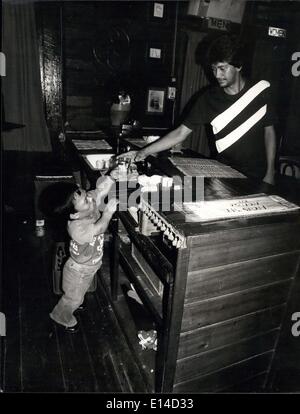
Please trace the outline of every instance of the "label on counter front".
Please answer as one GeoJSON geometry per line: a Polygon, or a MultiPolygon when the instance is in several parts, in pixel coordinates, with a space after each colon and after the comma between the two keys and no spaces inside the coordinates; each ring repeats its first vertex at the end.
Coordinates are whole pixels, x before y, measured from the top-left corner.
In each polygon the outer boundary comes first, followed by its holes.
{"type": "Polygon", "coordinates": [[[276,213],[287,212],[300,209],[300,207],[280,197],[272,195],[273,196],[256,196],[245,198],[241,198],[221,200],[204,201],[183,203],[182,209],[184,212],[186,217],[186,221],[208,221],[232,218],[265,215],[276,213]]]}

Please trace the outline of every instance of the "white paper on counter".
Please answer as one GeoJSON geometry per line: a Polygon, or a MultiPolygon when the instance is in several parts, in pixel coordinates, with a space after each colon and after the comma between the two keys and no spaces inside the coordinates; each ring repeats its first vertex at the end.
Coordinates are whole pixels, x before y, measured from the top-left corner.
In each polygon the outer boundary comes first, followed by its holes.
{"type": "MultiPolygon", "coordinates": [[[[266,196],[268,195],[252,196],[241,198],[230,199],[193,202],[186,202],[180,207],[186,217],[186,221],[195,222],[210,221],[234,218],[267,215],[277,213],[293,211],[300,209],[300,207],[278,196],[274,195],[266,196]]],[[[181,209],[177,206],[179,211],[181,209]]]]}

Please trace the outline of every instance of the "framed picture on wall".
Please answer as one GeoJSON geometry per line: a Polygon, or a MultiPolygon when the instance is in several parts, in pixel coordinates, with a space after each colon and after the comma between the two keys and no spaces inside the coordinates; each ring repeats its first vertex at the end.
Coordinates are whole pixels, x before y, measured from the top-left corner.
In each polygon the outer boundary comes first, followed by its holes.
{"type": "Polygon", "coordinates": [[[166,90],[163,88],[154,87],[150,87],[147,92],[147,97],[146,112],[147,114],[156,115],[161,115],[164,113],[165,107],[165,100],[166,90]]]}
{"type": "Polygon", "coordinates": [[[149,2],[148,9],[149,20],[155,23],[164,23],[168,20],[169,8],[168,2],[158,1],[154,2],[149,2]]]}
{"type": "Polygon", "coordinates": [[[154,2],[153,9],[153,17],[159,18],[163,18],[164,16],[164,9],[165,5],[162,3],[158,2],[154,2]]]}
{"type": "Polygon", "coordinates": [[[161,60],[162,58],[162,49],[158,47],[149,47],[148,53],[148,57],[152,59],[156,59],[161,60]]]}
{"type": "Polygon", "coordinates": [[[165,63],[165,58],[167,47],[165,43],[159,42],[155,40],[154,41],[148,42],[147,41],[146,48],[146,63],[152,65],[161,65],[165,63]]]}

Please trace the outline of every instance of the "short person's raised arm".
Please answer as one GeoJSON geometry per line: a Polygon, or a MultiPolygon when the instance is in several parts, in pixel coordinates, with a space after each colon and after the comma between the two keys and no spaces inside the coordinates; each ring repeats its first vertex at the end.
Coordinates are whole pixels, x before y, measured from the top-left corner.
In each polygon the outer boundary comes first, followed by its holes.
{"type": "Polygon", "coordinates": [[[99,207],[112,188],[115,183],[114,179],[107,175],[108,176],[103,176],[99,177],[96,183],[96,188],[97,189],[93,190],[96,203],[97,207],[99,207]]]}
{"type": "Polygon", "coordinates": [[[97,222],[93,224],[93,227],[94,235],[103,234],[107,229],[112,216],[115,212],[118,204],[118,200],[116,199],[110,199],[107,204],[100,218],[97,222]]]}

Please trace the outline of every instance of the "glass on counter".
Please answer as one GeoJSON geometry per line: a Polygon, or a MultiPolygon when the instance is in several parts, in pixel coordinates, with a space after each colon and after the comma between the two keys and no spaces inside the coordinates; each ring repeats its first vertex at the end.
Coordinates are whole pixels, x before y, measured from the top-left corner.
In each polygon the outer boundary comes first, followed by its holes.
{"type": "Polygon", "coordinates": [[[94,170],[108,170],[113,165],[114,159],[115,154],[110,153],[112,154],[87,154],[83,156],[88,165],[94,170]]]}

